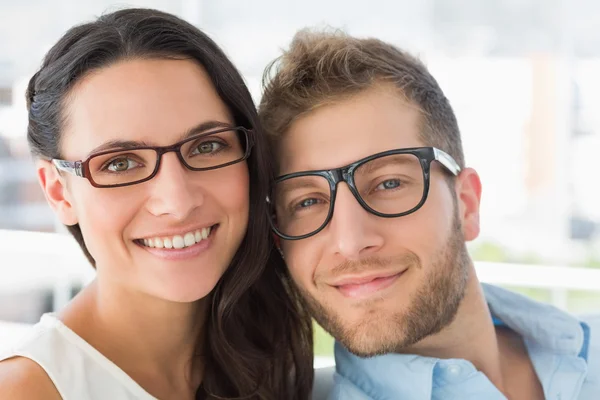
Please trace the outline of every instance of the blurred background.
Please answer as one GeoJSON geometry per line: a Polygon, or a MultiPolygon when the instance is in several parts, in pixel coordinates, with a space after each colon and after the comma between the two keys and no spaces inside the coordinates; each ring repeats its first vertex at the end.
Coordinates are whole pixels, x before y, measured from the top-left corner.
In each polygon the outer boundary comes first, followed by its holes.
{"type": "MultiPolygon", "coordinates": [[[[260,99],[260,82],[264,66],[286,47],[296,30],[308,26],[341,28],[356,36],[374,36],[410,50],[427,64],[453,104],[461,128],[468,165],[478,169],[484,184],[481,237],[469,245],[482,280],[505,286],[576,313],[598,312],[600,303],[600,113],[594,112],[600,105],[600,34],[600,2],[593,0],[372,0],[368,1],[332,0],[283,1],[279,0],[186,0],[180,1],[144,0],[121,3],[98,0],[0,0],[0,322],[0,347],[20,334],[22,328],[37,321],[42,313],[59,309],[94,275],[92,269],[52,214],[39,188],[26,143],[27,114],[24,97],[25,86],[48,50],[70,26],[90,20],[105,12],[129,6],[154,7],[180,16],[204,30],[220,44],[242,72],[256,100],[260,99]]],[[[319,331],[315,354],[331,356],[331,339],[319,331]]]]}

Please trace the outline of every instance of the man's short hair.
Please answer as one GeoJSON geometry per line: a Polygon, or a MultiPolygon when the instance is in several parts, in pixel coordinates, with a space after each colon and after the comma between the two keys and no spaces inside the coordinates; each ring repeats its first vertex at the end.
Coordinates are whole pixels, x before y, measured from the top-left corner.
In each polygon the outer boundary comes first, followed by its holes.
{"type": "Polygon", "coordinates": [[[396,86],[398,93],[419,110],[422,116],[420,129],[421,139],[425,145],[437,147],[451,155],[460,166],[464,167],[464,158],[459,128],[453,111],[448,100],[436,81],[421,61],[396,47],[380,40],[371,38],[363,39],[352,37],[340,31],[316,31],[304,29],[296,34],[288,50],[268,66],[263,77],[263,94],[259,108],[262,125],[273,144],[277,147],[279,140],[297,119],[324,105],[332,104],[380,84],[396,86]]]}

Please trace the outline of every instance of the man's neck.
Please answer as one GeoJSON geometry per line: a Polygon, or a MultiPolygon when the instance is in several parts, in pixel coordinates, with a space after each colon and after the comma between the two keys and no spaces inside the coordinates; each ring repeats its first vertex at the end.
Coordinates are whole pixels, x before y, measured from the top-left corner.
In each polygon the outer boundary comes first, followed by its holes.
{"type": "Polygon", "coordinates": [[[478,370],[482,372],[498,387],[502,386],[502,380],[499,345],[491,315],[481,287],[474,274],[471,274],[465,292],[464,298],[452,323],[437,334],[428,337],[407,350],[408,353],[431,357],[446,359],[464,359],[470,361],[478,370]]]}
{"type": "Polygon", "coordinates": [[[190,389],[199,386],[202,366],[195,355],[202,350],[198,347],[205,320],[205,302],[201,301],[192,304],[168,302],[111,284],[103,286],[96,281],[85,290],[61,316],[67,325],[127,373],[154,396],[166,390],[184,392],[187,385],[190,389]]]}
{"type": "Polygon", "coordinates": [[[443,359],[463,359],[471,362],[477,370],[481,372],[502,392],[510,399],[517,399],[522,398],[533,399],[537,397],[523,397],[522,392],[533,393],[541,393],[541,387],[530,360],[525,346],[520,336],[516,333],[506,328],[495,327],[481,286],[473,270],[470,275],[463,300],[452,323],[440,332],[425,339],[404,352],[407,353],[443,359]],[[523,377],[528,377],[525,383],[523,377]],[[517,396],[510,395],[517,392],[517,396]]]}

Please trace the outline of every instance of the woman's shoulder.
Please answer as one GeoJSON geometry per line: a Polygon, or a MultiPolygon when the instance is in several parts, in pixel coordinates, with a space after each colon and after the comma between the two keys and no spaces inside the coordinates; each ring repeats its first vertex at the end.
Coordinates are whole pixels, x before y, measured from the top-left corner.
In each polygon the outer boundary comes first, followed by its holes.
{"type": "Polygon", "coordinates": [[[0,399],[27,400],[45,399],[54,400],[62,400],[60,395],[50,378],[42,367],[34,361],[28,358],[22,357],[14,357],[0,362],[0,399]]]}
{"type": "Polygon", "coordinates": [[[61,382],[64,389],[68,383],[64,378],[65,374],[61,374],[62,369],[69,368],[68,360],[72,360],[69,339],[61,333],[59,328],[60,322],[54,314],[45,314],[38,323],[30,327],[23,334],[21,338],[0,353],[0,399],[60,399],[66,394],[61,391],[61,382]]]}

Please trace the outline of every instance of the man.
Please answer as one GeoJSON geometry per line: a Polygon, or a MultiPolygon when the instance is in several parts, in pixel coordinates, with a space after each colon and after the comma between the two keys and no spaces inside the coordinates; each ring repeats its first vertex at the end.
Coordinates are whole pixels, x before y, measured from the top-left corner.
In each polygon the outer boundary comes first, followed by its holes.
{"type": "Polygon", "coordinates": [[[452,108],[439,86],[421,62],[393,46],[374,39],[356,39],[340,33],[298,32],[290,47],[267,74],[260,110],[261,120],[275,147],[278,176],[271,195],[272,223],[290,273],[317,321],[335,337],[336,376],[330,399],[487,399],[600,399],[600,345],[595,341],[600,329],[559,310],[502,289],[480,283],[464,243],[478,237],[481,184],[475,169],[465,167],[459,129],[452,108]]]}

